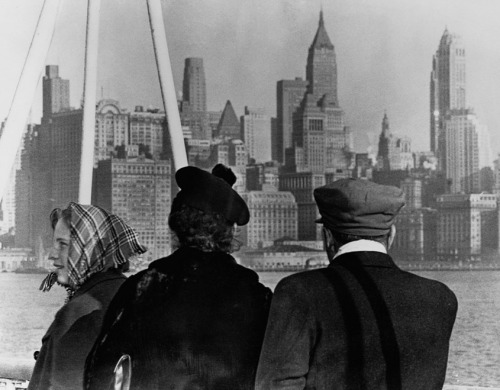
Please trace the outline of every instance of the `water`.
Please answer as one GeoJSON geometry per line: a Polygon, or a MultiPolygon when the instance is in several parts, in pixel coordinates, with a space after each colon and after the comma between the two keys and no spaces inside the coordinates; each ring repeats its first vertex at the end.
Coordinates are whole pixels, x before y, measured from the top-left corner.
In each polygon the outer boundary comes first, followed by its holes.
{"type": "MultiPolygon", "coordinates": [[[[456,293],[459,303],[457,319],[452,336],[446,384],[452,385],[500,387],[500,271],[448,271],[432,272],[418,272],[422,276],[444,282],[456,293]]],[[[0,376],[16,374],[28,379],[34,363],[33,352],[41,347],[41,339],[57,311],[64,301],[66,291],[56,286],[48,293],[42,293],[37,289],[44,275],[31,275],[0,273],[0,376]]],[[[279,280],[290,273],[263,273],[259,274],[262,282],[273,289],[279,280]]]]}

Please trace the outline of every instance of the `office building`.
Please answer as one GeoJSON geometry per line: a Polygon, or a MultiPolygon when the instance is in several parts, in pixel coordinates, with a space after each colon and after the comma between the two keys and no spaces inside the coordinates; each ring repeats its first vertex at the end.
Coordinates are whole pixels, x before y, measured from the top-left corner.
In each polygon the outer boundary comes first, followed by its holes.
{"type": "Polygon", "coordinates": [[[204,67],[202,58],[186,58],[185,61],[183,83],[183,99],[180,105],[180,116],[182,126],[188,127],[192,134],[192,138],[197,139],[203,139],[210,140],[212,137],[212,131],[209,122],[209,115],[207,111],[207,104],[206,85],[204,67]]]}
{"type": "Polygon", "coordinates": [[[192,110],[193,111],[207,112],[207,108],[206,101],[207,101],[206,88],[205,75],[203,63],[203,58],[186,58],[185,62],[183,84],[183,101],[187,102],[192,110]]]}
{"type": "MultiPolygon", "coordinates": [[[[168,134],[168,126],[165,114],[157,109],[150,109],[144,110],[142,106],[136,106],[135,110],[129,114],[129,130],[130,144],[135,145],[142,145],[141,152],[145,153],[147,157],[156,160],[168,158],[169,145],[168,134]]],[[[119,143],[114,144],[119,146],[119,143]]]]}
{"type": "Polygon", "coordinates": [[[121,108],[118,101],[109,99],[105,99],[98,102],[96,109],[96,118],[94,163],[94,167],[97,167],[97,162],[111,157],[115,150],[115,146],[124,145],[129,145],[129,114],[127,110],[121,108]]]}
{"type": "Polygon", "coordinates": [[[47,65],[45,69],[46,70],[45,75],[43,78],[43,118],[48,119],[53,114],[70,108],[70,95],[69,80],[62,79],[59,75],[59,67],[56,65],[47,65]]]}
{"type": "Polygon", "coordinates": [[[171,250],[170,232],[168,226],[168,215],[171,205],[172,196],[171,191],[171,165],[170,160],[157,161],[140,157],[121,159],[112,159],[100,161],[94,175],[92,202],[123,218],[138,232],[141,242],[148,248],[148,252],[143,256],[149,261],[160,258],[169,254],[171,250]]]}
{"type": "Polygon", "coordinates": [[[272,160],[271,145],[272,147],[271,136],[271,122],[269,116],[266,115],[264,109],[252,109],[245,107],[244,115],[241,118],[241,132],[243,136],[243,140],[246,146],[249,158],[262,163],[267,162],[272,160]]]}
{"type": "Polygon", "coordinates": [[[273,152],[272,159],[281,163],[285,163],[285,150],[293,146],[292,140],[293,124],[293,115],[299,108],[307,88],[308,82],[299,77],[294,80],[281,80],[277,82],[277,99],[276,136],[273,141],[273,152]]]}
{"type": "Polygon", "coordinates": [[[498,247],[498,228],[497,195],[493,194],[444,194],[437,197],[438,222],[437,227],[437,259],[443,261],[482,261],[482,256],[490,251],[496,251],[498,247]]]}
{"type": "Polygon", "coordinates": [[[279,172],[280,166],[278,162],[270,161],[272,162],[250,164],[246,166],[246,191],[275,191],[279,189],[279,172]]]}
{"type": "Polygon", "coordinates": [[[439,47],[433,57],[430,81],[430,144],[431,150],[438,158],[438,162],[443,171],[446,158],[445,153],[444,122],[449,110],[466,108],[466,71],[465,50],[461,38],[445,29],[440,41],[439,47]]]}
{"type": "Polygon", "coordinates": [[[451,183],[451,193],[470,193],[479,192],[480,186],[479,152],[478,143],[479,139],[477,129],[478,124],[476,115],[470,110],[463,109],[459,110],[449,110],[444,123],[444,135],[446,140],[444,148],[446,159],[444,166],[446,177],[451,183]]]}
{"type": "Polygon", "coordinates": [[[403,262],[410,263],[424,261],[434,261],[436,258],[437,238],[437,211],[429,208],[414,208],[406,205],[395,218],[396,234],[392,247],[390,249],[390,253],[399,262],[403,262]]]}
{"type": "Polygon", "coordinates": [[[274,240],[285,237],[292,239],[297,239],[298,235],[297,212],[297,207],[294,197],[290,192],[272,191],[251,191],[242,195],[248,206],[250,213],[250,220],[248,224],[242,228],[241,235],[241,239],[244,245],[253,248],[260,248],[271,245],[274,240]]]}
{"type": "Polygon", "coordinates": [[[284,173],[279,176],[279,191],[288,191],[292,193],[297,204],[298,220],[298,240],[308,241],[321,240],[321,229],[319,224],[313,222],[320,217],[313,195],[313,189],[325,185],[325,174],[315,174],[311,172],[297,172],[295,173],[284,173]]]}
{"type": "Polygon", "coordinates": [[[308,52],[306,71],[307,89],[299,108],[293,114],[292,151],[285,149],[285,162],[288,171],[322,173],[339,169],[354,169],[352,158],[352,139],[349,128],[345,124],[344,112],[339,105],[337,94],[337,70],[335,50],[325,29],[322,12],[321,11],[318,29],[308,52]]]}

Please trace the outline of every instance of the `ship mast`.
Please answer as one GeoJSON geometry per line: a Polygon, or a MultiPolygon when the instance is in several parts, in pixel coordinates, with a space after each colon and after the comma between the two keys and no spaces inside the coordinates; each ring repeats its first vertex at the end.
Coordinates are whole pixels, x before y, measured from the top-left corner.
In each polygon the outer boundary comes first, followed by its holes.
{"type": "Polygon", "coordinates": [[[14,165],[16,155],[21,143],[26,128],[26,124],[36,92],[37,86],[39,81],[42,76],[43,69],[54,31],[60,0],[45,0],[43,4],[33,37],[14,95],[9,112],[6,119],[3,132],[0,138],[0,199],[2,199],[8,184],[11,172],[14,165]]]}

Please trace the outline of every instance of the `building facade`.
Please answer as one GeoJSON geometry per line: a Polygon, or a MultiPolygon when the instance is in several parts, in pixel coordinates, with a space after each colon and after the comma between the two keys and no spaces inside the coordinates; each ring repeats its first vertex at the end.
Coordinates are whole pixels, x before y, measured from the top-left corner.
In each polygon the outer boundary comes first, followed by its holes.
{"type": "Polygon", "coordinates": [[[96,109],[95,121],[96,120],[94,164],[96,168],[98,161],[110,158],[115,150],[115,146],[129,144],[129,113],[125,110],[121,108],[118,101],[109,99],[105,99],[98,102],[96,109]]]}
{"type": "Polygon", "coordinates": [[[252,248],[257,248],[271,245],[276,240],[280,238],[287,237],[294,239],[298,239],[297,208],[294,197],[290,192],[274,191],[252,191],[241,194],[248,206],[250,213],[250,222],[242,228],[241,238],[245,246],[252,248]]]}
{"type": "MultiPolygon", "coordinates": [[[[165,114],[157,109],[149,109],[144,111],[142,106],[137,106],[133,112],[129,114],[129,133],[130,140],[129,144],[134,145],[143,145],[146,156],[155,160],[166,159],[166,155],[169,149],[168,144],[168,126],[165,114]]],[[[114,145],[120,145],[118,142],[114,145]]]]}
{"type": "Polygon", "coordinates": [[[70,109],[70,94],[69,80],[62,79],[59,75],[59,67],[56,65],[47,65],[45,69],[46,70],[45,75],[43,78],[43,117],[47,119],[54,113],[70,109]]]}
{"type": "Polygon", "coordinates": [[[246,106],[244,112],[245,114],[240,118],[241,128],[241,133],[246,146],[249,158],[253,159],[258,162],[264,163],[272,160],[271,123],[270,118],[265,113],[264,109],[251,109],[246,106]]]}
{"type": "Polygon", "coordinates": [[[112,159],[100,161],[94,175],[92,202],[118,215],[128,222],[138,232],[141,242],[149,249],[145,256],[148,261],[160,258],[169,254],[171,250],[170,232],[168,226],[168,215],[171,205],[171,165],[170,160],[157,161],[140,157],[123,159],[112,159]]]}
{"type": "Polygon", "coordinates": [[[293,147],[292,137],[293,127],[293,115],[299,108],[307,88],[308,82],[299,77],[292,80],[281,80],[277,82],[277,99],[276,136],[273,145],[273,159],[281,163],[285,163],[285,150],[293,147]]]}
{"type": "Polygon", "coordinates": [[[444,194],[437,197],[438,222],[437,227],[437,259],[443,261],[453,261],[457,262],[480,261],[485,253],[498,249],[498,229],[497,196],[493,194],[444,194]]]}
{"type": "Polygon", "coordinates": [[[313,195],[313,189],[322,186],[326,184],[324,174],[314,174],[311,172],[299,172],[295,173],[284,173],[279,176],[279,191],[288,191],[292,193],[297,204],[298,218],[298,240],[308,241],[321,240],[321,226],[313,221],[319,218],[319,213],[313,195]]]}
{"type": "Polygon", "coordinates": [[[451,182],[451,193],[470,193],[479,192],[480,186],[479,151],[478,145],[477,118],[471,110],[449,110],[444,124],[445,146],[445,155],[446,157],[444,166],[447,179],[451,182]]]}

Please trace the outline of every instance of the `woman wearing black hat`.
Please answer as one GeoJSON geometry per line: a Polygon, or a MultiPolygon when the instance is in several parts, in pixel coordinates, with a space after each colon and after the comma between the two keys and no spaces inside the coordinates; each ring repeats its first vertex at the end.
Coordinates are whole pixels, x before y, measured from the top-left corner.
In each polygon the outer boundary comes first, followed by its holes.
{"type": "Polygon", "coordinates": [[[230,253],[234,247],[234,226],[248,223],[249,212],[245,202],[231,187],[237,179],[229,169],[218,164],[211,174],[194,167],[181,168],[176,174],[176,180],[181,190],[174,199],[168,224],[177,237],[178,249],[171,255],[152,263],[148,269],[130,278],[119,291],[106,316],[104,328],[87,361],[85,383],[87,389],[111,388],[119,382],[118,388],[143,389],[253,389],[255,373],[268,314],[271,291],[259,283],[257,273],[238,265],[230,253]]]}

